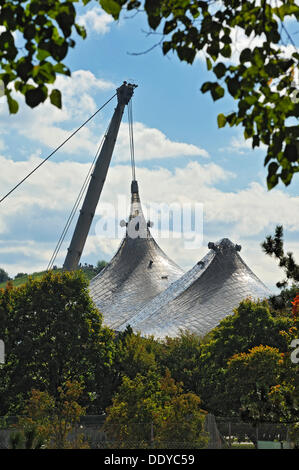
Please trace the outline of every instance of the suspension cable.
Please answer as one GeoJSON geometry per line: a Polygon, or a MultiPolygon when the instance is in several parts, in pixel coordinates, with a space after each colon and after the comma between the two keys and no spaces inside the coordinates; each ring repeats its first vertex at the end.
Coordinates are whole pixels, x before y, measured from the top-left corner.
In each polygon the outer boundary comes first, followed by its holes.
{"type": "Polygon", "coordinates": [[[132,181],[136,180],[135,163],[134,147],[133,128],[133,120],[132,103],[132,99],[128,104],[128,118],[129,130],[130,150],[131,161],[132,177],[132,181]]]}
{"type": "Polygon", "coordinates": [[[105,133],[97,150],[88,172],[81,188],[67,221],[58,241],[54,251],[47,267],[47,271],[52,269],[54,263],[69,228],[72,222],[86,189],[90,179],[94,166],[102,147],[108,131],[110,123],[105,133]]]}
{"type": "Polygon", "coordinates": [[[110,99],[105,102],[103,106],[100,108],[91,116],[78,128],[66,139],[50,154],[39,164],[32,170],[3,197],[0,199],[0,203],[3,201],[14,191],[25,181],[52,156],[66,143],[83,127],[105,107],[117,94],[116,92],[110,99]]]}

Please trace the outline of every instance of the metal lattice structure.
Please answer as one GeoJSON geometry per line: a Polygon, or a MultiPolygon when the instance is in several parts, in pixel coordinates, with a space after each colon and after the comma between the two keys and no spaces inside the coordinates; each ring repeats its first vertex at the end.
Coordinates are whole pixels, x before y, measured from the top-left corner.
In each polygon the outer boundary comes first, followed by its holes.
{"type": "Polygon", "coordinates": [[[142,335],[153,335],[158,338],[171,337],[177,336],[181,330],[186,330],[203,336],[219,324],[222,319],[233,313],[233,309],[237,307],[244,298],[261,299],[269,296],[270,292],[267,288],[250,269],[242,259],[239,254],[241,247],[232,243],[229,239],[225,238],[217,243],[209,243],[210,252],[190,270],[166,289],[163,293],[157,296],[132,318],[120,325],[119,330],[125,329],[128,324],[136,331],[140,331],[142,335]]]}
{"type": "Polygon", "coordinates": [[[116,329],[123,323],[128,321],[155,297],[168,288],[171,284],[182,276],[184,272],[181,268],[167,257],[150,234],[149,225],[145,220],[140,202],[137,181],[133,181],[131,188],[131,207],[129,220],[126,226],[126,234],[117,252],[111,261],[90,283],[90,293],[95,303],[104,316],[104,323],[110,327],[116,329]]]}

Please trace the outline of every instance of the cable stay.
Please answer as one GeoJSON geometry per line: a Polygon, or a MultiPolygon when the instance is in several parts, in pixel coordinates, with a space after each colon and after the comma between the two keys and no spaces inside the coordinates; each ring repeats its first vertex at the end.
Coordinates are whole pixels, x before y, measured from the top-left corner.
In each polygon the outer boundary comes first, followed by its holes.
{"type": "MultiPolygon", "coordinates": [[[[111,131],[115,134],[115,130],[114,133],[112,127],[112,121],[111,121],[105,133],[98,149],[93,160],[89,170],[78,195],[67,221],[50,260],[47,269],[48,270],[52,269],[56,258],[64,240],[68,230],[73,220],[80,203],[86,191],[88,185],[91,184],[91,180],[95,167],[97,161],[100,160],[100,156],[104,142],[108,135],[111,131]]],[[[127,103],[128,109],[128,121],[129,135],[130,151],[130,155],[132,174],[132,179],[136,184],[135,177],[135,162],[134,149],[133,126],[132,99],[127,103]]],[[[105,179],[104,176],[105,176],[101,171],[101,178],[105,179]]],[[[104,151],[103,155],[103,159],[107,158],[104,151]]],[[[109,167],[106,166],[106,173],[109,167]]],[[[116,139],[116,134],[114,139],[113,137],[114,142],[116,139]]],[[[81,231],[77,231],[81,235],[81,231]]],[[[90,211],[90,206],[88,208],[90,211]]]]}
{"type": "MultiPolygon", "coordinates": [[[[92,119],[117,95],[118,102],[107,130],[97,151],[68,219],[49,262],[47,270],[51,269],[81,201],[85,192],[85,196],[66,257],[62,269],[70,271],[78,268],[79,262],[101,193],[104,185],[119,129],[125,106],[129,104],[132,96],[137,85],[124,81],[122,85],[117,89],[115,94],[108,100],[53,151],[34,168],[5,195],[0,200],[1,203],[20,186],[45,163],[92,119]]],[[[135,175],[132,108],[130,106],[129,113],[129,125],[132,173],[134,179],[135,175]]]]}
{"type": "Polygon", "coordinates": [[[70,226],[73,220],[80,203],[86,190],[91,177],[93,169],[94,169],[95,163],[101,150],[104,140],[107,134],[108,129],[107,129],[97,150],[94,158],[91,164],[82,186],[75,202],[64,228],[58,241],[54,251],[47,267],[47,271],[52,269],[56,258],[58,254],[70,226]]]}
{"type": "MultiPolygon", "coordinates": [[[[95,213],[98,202],[106,179],[117,137],[125,106],[129,104],[132,96],[137,85],[124,81],[122,85],[116,90],[118,103],[115,109],[100,151],[93,168],[93,172],[90,178],[87,190],[85,196],[67,253],[63,266],[63,270],[68,271],[77,270],[85,244],[95,213]]],[[[133,145],[133,139],[132,126],[130,126],[130,135],[131,149],[133,145]]],[[[134,157],[132,153],[131,161],[133,170],[135,173],[134,164],[134,157]]],[[[132,123],[132,112],[130,109],[130,118],[132,123]]]]}
{"type": "Polygon", "coordinates": [[[133,128],[133,120],[132,103],[132,99],[128,104],[128,124],[129,130],[130,150],[131,165],[132,173],[132,181],[136,181],[135,159],[134,147],[133,128]]]}
{"type": "Polygon", "coordinates": [[[52,152],[39,164],[31,171],[4,196],[0,199],[0,203],[2,202],[11,194],[23,183],[36,171],[47,161],[61,148],[90,121],[117,95],[117,93],[116,93],[108,100],[91,116],[66,139],[52,152]]]}

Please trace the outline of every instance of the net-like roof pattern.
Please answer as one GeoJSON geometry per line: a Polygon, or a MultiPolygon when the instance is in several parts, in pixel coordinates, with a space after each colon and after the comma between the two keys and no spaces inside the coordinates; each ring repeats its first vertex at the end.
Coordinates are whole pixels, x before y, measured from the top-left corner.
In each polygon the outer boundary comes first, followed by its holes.
{"type": "Polygon", "coordinates": [[[125,236],[116,254],[110,262],[90,283],[90,294],[97,307],[103,314],[105,324],[112,328],[117,329],[119,325],[127,321],[155,297],[165,290],[175,281],[183,275],[184,271],[163,252],[151,235],[143,214],[139,197],[137,184],[132,191],[131,210],[125,236]]]}
{"type": "Polygon", "coordinates": [[[222,319],[233,313],[233,309],[237,307],[242,299],[249,297],[255,299],[268,297],[271,293],[267,288],[249,268],[237,252],[242,248],[224,237],[220,242],[209,244],[210,250],[206,256],[190,270],[149,303],[128,321],[119,326],[119,330],[123,330],[128,324],[136,331],[140,331],[142,335],[153,335],[160,338],[167,336],[177,336],[181,330],[188,330],[200,335],[204,335],[219,324],[222,319]]]}

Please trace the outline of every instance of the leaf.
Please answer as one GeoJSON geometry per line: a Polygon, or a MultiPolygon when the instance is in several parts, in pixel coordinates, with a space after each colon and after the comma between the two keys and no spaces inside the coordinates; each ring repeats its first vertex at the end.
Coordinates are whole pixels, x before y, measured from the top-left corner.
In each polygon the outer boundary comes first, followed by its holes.
{"type": "Polygon", "coordinates": [[[25,92],[25,100],[27,105],[33,108],[40,104],[42,102],[47,98],[47,91],[46,87],[38,87],[29,90],[25,92]]]}
{"type": "Polygon", "coordinates": [[[208,58],[206,58],[207,69],[210,70],[212,69],[212,63],[210,59],[208,58]]]}
{"type": "Polygon", "coordinates": [[[268,175],[271,176],[275,174],[276,174],[277,170],[278,170],[279,166],[276,162],[273,162],[269,164],[268,169],[268,175]]]}
{"type": "Polygon", "coordinates": [[[224,127],[226,123],[226,119],[225,115],[221,113],[221,114],[218,115],[217,118],[218,127],[220,128],[224,127]]]}
{"type": "Polygon", "coordinates": [[[62,104],[61,93],[58,89],[53,89],[50,95],[50,102],[54,105],[60,109],[62,108],[62,104]]]}
{"type": "Polygon", "coordinates": [[[57,73],[63,74],[69,76],[71,76],[71,73],[69,69],[62,63],[57,63],[53,68],[54,72],[57,73]]]}
{"type": "Polygon", "coordinates": [[[36,58],[40,61],[42,61],[51,55],[49,51],[42,49],[38,49],[38,54],[37,52],[36,58]]]}
{"type": "Polygon", "coordinates": [[[164,41],[162,47],[163,54],[166,55],[172,47],[172,43],[169,41],[164,41]]]}
{"type": "Polygon", "coordinates": [[[149,25],[152,29],[156,30],[159,25],[161,21],[161,19],[159,15],[149,15],[148,17],[148,21],[149,25]]]}
{"type": "Polygon", "coordinates": [[[172,31],[177,27],[177,21],[178,20],[174,19],[170,21],[166,21],[164,26],[163,33],[163,34],[167,35],[168,34],[172,31]]]}
{"type": "Polygon", "coordinates": [[[74,15],[72,11],[69,14],[63,11],[56,16],[56,20],[62,30],[65,37],[69,37],[70,36],[72,31],[72,27],[74,23],[74,15]]]}
{"type": "Polygon", "coordinates": [[[251,61],[251,55],[252,57],[251,50],[248,48],[247,48],[243,50],[242,51],[240,55],[240,62],[242,63],[246,62],[251,61]]]}
{"type": "Polygon", "coordinates": [[[239,93],[239,81],[235,78],[229,78],[225,81],[227,82],[227,87],[230,94],[234,97],[239,93]]]}
{"type": "Polygon", "coordinates": [[[180,59],[180,60],[184,60],[188,63],[192,64],[192,63],[194,60],[196,52],[195,49],[193,49],[189,47],[184,46],[184,47],[179,46],[178,48],[177,46],[177,53],[180,59]]]}
{"type": "Polygon", "coordinates": [[[80,36],[84,39],[86,39],[87,35],[87,33],[85,27],[81,25],[77,24],[75,24],[75,28],[79,36],[80,36]]]}
{"type": "Polygon", "coordinates": [[[278,183],[278,175],[277,174],[270,177],[268,175],[267,180],[267,186],[269,190],[273,189],[278,183]]]}
{"type": "Polygon", "coordinates": [[[288,170],[290,169],[283,169],[281,173],[281,179],[286,186],[288,186],[290,183],[292,179],[293,174],[288,170]]]}
{"type": "Polygon", "coordinates": [[[9,109],[9,112],[12,114],[14,114],[18,112],[19,106],[18,102],[11,97],[10,94],[7,94],[7,101],[9,109]]]}
{"type": "Polygon", "coordinates": [[[229,44],[226,44],[221,50],[220,48],[220,52],[224,57],[228,58],[231,57],[231,48],[229,44]]]}
{"type": "Polygon", "coordinates": [[[225,74],[226,70],[226,66],[221,62],[220,61],[213,69],[213,70],[218,79],[222,78],[225,74]]]}
{"type": "Polygon", "coordinates": [[[40,84],[38,85],[42,85],[45,83],[52,83],[56,80],[56,75],[53,66],[50,62],[44,62],[43,65],[34,67],[32,75],[36,83],[40,84]]]}
{"type": "Polygon", "coordinates": [[[30,61],[23,58],[21,58],[17,64],[16,69],[18,75],[23,81],[27,81],[33,69],[33,66],[31,62],[30,61]]]}
{"type": "Polygon", "coordinates": [[[213,88],[212,87],[211,94],[214,101],[215,101],[223,97],[224,95],[224,90],[220,85],[216,84],[217,86],[213,88]]]}
{"type": "Polygon", "coordinates": [[[299,157],[297,149],[297,146],[294,144],[287,144],[284,151],[284,155],[290,163],[291,162],[295,162],[299,161],[299,157]]]}
{"type": "Polygon", "coordinates": [[[100,0],[100,4],[105,11],[109,14],[111,14],[116,21],[119,17],[119,16],[121,9],[121,5],[115,1],[113,0],[100,0]]]}
{"type": "Polygon", "coordinates": [[[259,136],[258,135],[254,135],[253,138],[252,143],[252,147],[254,148],[259,146],[260,142],[259,136]]]}
{"type": "Polygon", "coordinates": [[[55,60],[59,62],[64,59],[67,54],[68,50],[68,43],[65,41],[60,44],[52,44],[51,51],[52,56],[55,60]]]}
{"type": "Polygon", "coordinates": [[[23,34],[25,39],[33,39],[35,35],[36,31],[35,30],[35,25],[31,23],[32,24],[27,25],[24,29],[24,33],[23,34]]]}
{"type": "Polygon", "coordinates": [[[204,93],[205,93],[211,89],[211,87],[215,84],[212,82],[205,82],[201,87],[201,92],[204,93]]]}

